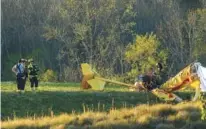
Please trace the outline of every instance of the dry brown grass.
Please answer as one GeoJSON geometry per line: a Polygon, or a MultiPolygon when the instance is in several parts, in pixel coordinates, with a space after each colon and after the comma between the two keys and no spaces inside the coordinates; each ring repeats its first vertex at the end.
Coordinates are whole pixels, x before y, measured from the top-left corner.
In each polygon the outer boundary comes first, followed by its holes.
{"type": "Polygon", "coordinates": [[[200,120],[200,102],[191,102],[187,103],[181,103],[176,105],[168,104],[141,105],[133,108],[127,109],[128,108],[123,108],[119,110],[112,109],[108,112],[87,112],[80,114],[64,114],[57,116],[34,118],[19,119],[4,121],[2,123],[2,128],[17,128],[21,129],[26,128],[43,128],[41,129],[48,128],[58,129],[77,128],[93,128],[95,129],[100,128],[104,129],[109,128],[125,129],[123,128],[146,128],[150,129],[154,128],[159,129],[169,129],[180,128],[182,129],[187,128],[192,129],[197,127],[206,128],[206,124],[200,120]]]}

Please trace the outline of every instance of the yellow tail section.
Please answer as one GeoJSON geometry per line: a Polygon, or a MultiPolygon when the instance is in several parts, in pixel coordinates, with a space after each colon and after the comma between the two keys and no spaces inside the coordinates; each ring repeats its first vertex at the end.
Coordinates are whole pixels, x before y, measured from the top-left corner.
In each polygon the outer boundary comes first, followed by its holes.
{"type": "Polygon", "coordinates": [[[82,63],[81,66],[82,70],[82,74],[85,75],[94,75],[94,71],[93,73],[92,69],[90,65],[86,63],[82,63]]]}
{"type": "Polygon", "coordinates": [[[86,63],[82,63],[81,65],[82,75],[83,73],[83,78],[81,83],[81,87],[84,89],[87,89],[91,88],[91,87],[87,81],[94,78],[94,71],[93,73],[92,69],[90,65],[86,63]]]}

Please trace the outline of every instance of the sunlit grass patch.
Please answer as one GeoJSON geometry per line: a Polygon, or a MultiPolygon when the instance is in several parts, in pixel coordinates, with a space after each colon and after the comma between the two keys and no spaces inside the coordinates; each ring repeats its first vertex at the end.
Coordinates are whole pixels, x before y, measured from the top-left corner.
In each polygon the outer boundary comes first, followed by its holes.
{"type": "Polygon", "coordinates": [[[3,121],[1,126],[4,128],[11,128],[30,127],[55,128],[79,128],[83,127],[88,128],[101,128],[105,129],[110,128],[131,128],[129,127],[138,128],[151,128],[161,129],[165,128],[166,129],[181,128],[188,127],[187,123],[191,123],[192,127],[206,127],[206,123],[205,125],[204,122],[200,122],[200,112],[196,112],[199,111],[198,102],[194,103],[186,103],[174,105],[170,104],[158,104],[150,106],[146,104],[138,106],[132,108],[112,109],[108,112],[99,112],[87,111],[83,113],[79,114],[75,113],[69,114],[56,115],[52,115],[52,113],[50,117],[38,117],[32,118],[30,117],[22,119],[23,118],[17,118],[13,120],[3,121]],[[188,110],[188,106],[192,107],[188,110]],[[191,113],[188,111],[193,111],[191,113]]]}
{"type": "MultiPolygon", "coordinates": [[[[40,82],[39,85],[39,89],[37,90],[42,91],[63,91],[61,92],[66,91],[80,91],[82,90],[80,86],[80,83],[57,83],[51,82],[53,83],[49,82],[40,82]]],[[[1,82],[1,90],[7,92],[13,92],[17,90],[17,86],[15,85],[17,85],[15,81],[11,82],[1,82]]],[[[30,82],[28,81],[27,81],[25,86],[25,90],[26,92],[30,92],[31,90],[30,86],[30,82]]]]}
{"type": "Polygon", "coordinates": [[[36,117],[30,118],[32,117],[21,119],[23,118],[17,118],[13,120],[9,120],[6,122],[2,122],[2,127],[5,128],[10,128],[29,127],[27,128],[32,127],[44,127],[49,126],[60,125],[66,123],[68,123],[74,120],[75,118],[74,116],[65,114],[63,114],[58,116],[52,117],[53,116],[49,117],[42,117],[34,118],[36,117]]]}

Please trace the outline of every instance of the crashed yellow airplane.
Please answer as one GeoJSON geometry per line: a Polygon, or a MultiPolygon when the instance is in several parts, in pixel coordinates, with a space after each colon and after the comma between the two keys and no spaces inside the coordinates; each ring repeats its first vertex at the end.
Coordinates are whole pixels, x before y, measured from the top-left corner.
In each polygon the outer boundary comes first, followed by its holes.
{"type": "MultiPolygon", "coordinates": [[[[197,100],[197,99],[199,96],[201,91],[205,92],[206,90],[206,68],[202,66],[199,62],[195,62],[186,67],[182,70],[174,77],[170,79],[160,86],[160,88],[156,88],[150,91],[151,92],[158,97],[167,101],[176,101],[180,102],[183,100],[178,96],[173,93],[173,92],[186,88],[191,88],[195,90],[195,95],[193,98],[193,100],[197,100]]],[[[120,85],[126,86],[132,88],[138,88],[132,84],[128,84],[103,78],[93,71],[90,65],[86,63],[81,64],[81,65],[83,76],[83,77],[81,85],[83,89],[87,89],[91,88],[95,90],[103,90],[106,83],[107,82],[114,83],[120,85]]]]}

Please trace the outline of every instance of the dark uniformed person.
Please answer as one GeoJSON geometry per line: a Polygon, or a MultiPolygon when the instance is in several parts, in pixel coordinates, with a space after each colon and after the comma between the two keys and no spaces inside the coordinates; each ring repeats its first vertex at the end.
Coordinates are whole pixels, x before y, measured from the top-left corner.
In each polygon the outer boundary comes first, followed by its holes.
{"type": "Polygon", "coordinates": [[[38,76],[37,78],[39,70],[39,69],[37,65],[35,64],[34,63],[33,59],[30,59],[29,62],[28,69],[29,77],[31,85],[31,89],[34,91],[35,90],[37,90],[38,86],[38,76]],[[34,86],[35,84],[35,88],[34,86]]]}
{"type": "Polygon", "coordinates": [[[161,85],[166,81],[169,79],[166,73],[165,74],[165,70],[163,70],[163,66],[162,63],[158,62],[156,65],[156,69],[154,75],[155,73],[155,76],[157,83],[161,85]]]}
{"type": "Polygon", "coordinates": [[[155,74],[154,69],[152,68],[150,68],[147,72],[146,74],[140,74],[142,75],[138,76],[138,80],[135,84],[135,87],[136,85],[139,89],[140,90],[150,90],[148,91],[155,89],[155,88],[159,88],[161,84],[159,77],[156,75],[155,74]]]}
{"type": "Polygon", "coordinates": [[[12,71],[16,74],[17,84],[17,88],[19,92],[20,90],[20,93],[23,93],[24,92],[25,84],[25,59],[20,59],[18,63],[12,67],[12,71]]]}

